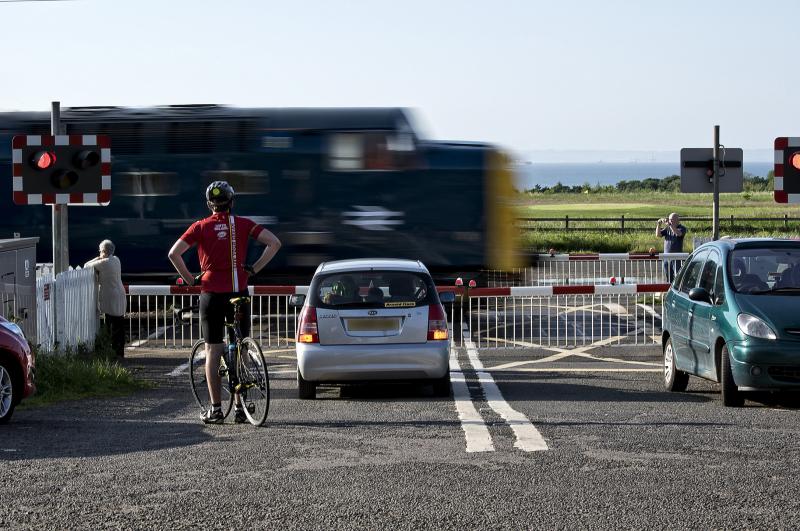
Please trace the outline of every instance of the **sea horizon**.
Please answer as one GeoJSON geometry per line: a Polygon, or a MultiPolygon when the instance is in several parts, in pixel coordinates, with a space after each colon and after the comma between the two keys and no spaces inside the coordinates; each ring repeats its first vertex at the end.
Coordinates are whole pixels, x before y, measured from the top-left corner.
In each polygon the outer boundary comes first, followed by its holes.
{"type": "MultiPolygon", "coordinates": [[[[573,186],[587,184],[592,185],[614,185],[623,180],[643,180],[649,178],[660,179],[674,175],[680,175],[680,162],[599,162],[524,162],[515,165],[515,179],[517,188],[523,190],[534,188],[537,184],[541,186],[553,186],[560,182],[563,185],[573,186]]],[[[744,173],[766,178],[769,171],[775,168],[773,163],[761,161],[744,162],[744,173]]]]}

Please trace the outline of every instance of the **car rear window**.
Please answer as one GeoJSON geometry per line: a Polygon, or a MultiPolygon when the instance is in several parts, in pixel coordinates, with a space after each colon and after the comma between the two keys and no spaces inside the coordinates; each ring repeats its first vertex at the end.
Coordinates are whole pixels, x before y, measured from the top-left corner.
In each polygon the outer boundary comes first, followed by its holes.
{"type": "Polygon", "coordinates": [[[430,276],[404,271],[358,271],[331,274],[314,279],[311,288],[312,304],[318,307],[333,308],[398,308],[430,305],[438,300],[435,293],[435,287],[430,276]]]}

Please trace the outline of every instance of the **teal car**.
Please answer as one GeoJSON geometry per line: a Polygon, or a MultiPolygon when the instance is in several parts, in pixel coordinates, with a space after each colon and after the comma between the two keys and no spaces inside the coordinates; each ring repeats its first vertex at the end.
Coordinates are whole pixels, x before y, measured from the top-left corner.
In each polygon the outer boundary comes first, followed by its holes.
{"type": "Polygon", "coordinates": [[[721,383],[722,403],[726,406],[742,406],[747,391],[775,391],[800,389],[800,241],[773,239],[723,239],[700,246],[692,253],[676,276],[664,299],[662,338],[665,388],[669,391],[686,391],[690,375],[721,383]]]}

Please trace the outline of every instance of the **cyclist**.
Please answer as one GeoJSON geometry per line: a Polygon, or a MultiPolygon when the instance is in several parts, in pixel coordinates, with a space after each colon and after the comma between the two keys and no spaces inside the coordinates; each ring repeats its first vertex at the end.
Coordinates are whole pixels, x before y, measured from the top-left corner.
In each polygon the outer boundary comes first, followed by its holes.
{"type": "MultiPolygon", "coordinates": [[[[231,185],[225,181],[214,181],[206,188],[206,201],[212,215],[193,223],[174,244],[167,255],[185,283],[193,286],[195,281],[183,258],[183,254],[193,246],[197,245],[202,279],[200,301],[201,332],[206,346],[206,371],[211,408],[202,415],[204,423],[221,424],[224,419],[221,407],[221,379],[219,373],[220,359],[224,351],[225,319],[233,320],[230,298],[248,294],[247,285],[248,279],[262,269],[274,257],[282,243],[273,233],[249,219],[231,214],[235,193],[231,185]],[[249,237],[265,245],[263,253],[252,266],[245,265],[249,237]]],[[[237,395],[236,400],[235,423],[248,422],[237,395]]],[[[242,319],[243,337],[249,334],[249,314],[242,319]]]]}

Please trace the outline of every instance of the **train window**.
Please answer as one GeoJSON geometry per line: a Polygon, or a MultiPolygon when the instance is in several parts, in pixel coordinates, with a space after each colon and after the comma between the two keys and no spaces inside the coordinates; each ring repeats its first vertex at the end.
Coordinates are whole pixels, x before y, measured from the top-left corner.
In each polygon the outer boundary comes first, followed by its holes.
{"type": "Polygon", "coordinates": [[[175,173],[169,172],[144,172],[121,172],[113,173],[112,178],[112,190],[113,194],[123,196],[177,196],[180,190],[179,185],[179,181],[175,173]]]}
{"type": "Polygon", "coordinates": [[[214,181],[221,180],[227,181],[235,190],[236,195],[261,195],[269,193],[269,177],[267,172],[254,170],[215,170],[202,172],[208,184],[214,181]]]}
{"type": "Polygon", "coordinates": [[[358,134],[336,134],[331,136],[330,140],[329,157],[329,163],[330,169],[337,170],[362,170],[364,163],[364,149],[362,136],[358,134]]]}
{"type": "Polygon", "coordinates": [[[347,171],[389,171],[405,169],[412,165],[414,158],[414,143],[411,134],[403,133],[398,134],[383,132],[374,133],[343,133],[335,134],[330,137],[328,163],[330,170],[347,171]]]}

